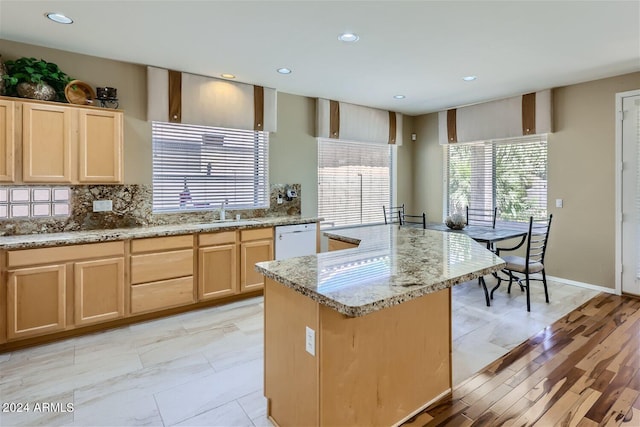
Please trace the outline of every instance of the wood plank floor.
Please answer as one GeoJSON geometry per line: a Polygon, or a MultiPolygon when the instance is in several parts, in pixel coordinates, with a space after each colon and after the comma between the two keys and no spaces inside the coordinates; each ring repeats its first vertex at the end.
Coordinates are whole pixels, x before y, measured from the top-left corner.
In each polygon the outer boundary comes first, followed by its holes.
{"type": "Polygon", "coordinates": [[[640,299],[606,294],[599,295],[515,348],[455,388],[451,396],[444,398],[404,424],[410,426],[575,426],[581,427],[606,426],[640,427],[640,299]]]}

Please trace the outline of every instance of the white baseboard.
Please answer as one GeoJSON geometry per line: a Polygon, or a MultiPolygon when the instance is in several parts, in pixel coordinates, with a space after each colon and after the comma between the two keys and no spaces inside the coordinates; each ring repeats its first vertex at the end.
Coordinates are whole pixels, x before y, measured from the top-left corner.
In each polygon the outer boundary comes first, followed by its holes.
{"type": "Polygon", "coordinates": [[[597,285],[581,282],[575,281],[568,279],[551,276],[547,275],[547,279],[550,280],[561,283],[584,288],[602,292],[612,294],[618,294],[615,289],[597,285]]]}

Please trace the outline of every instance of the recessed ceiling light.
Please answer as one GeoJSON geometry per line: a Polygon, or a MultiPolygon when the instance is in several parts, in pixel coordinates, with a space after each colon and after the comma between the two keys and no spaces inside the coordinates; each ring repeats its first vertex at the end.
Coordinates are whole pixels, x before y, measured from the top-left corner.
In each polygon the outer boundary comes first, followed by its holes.
{"type": "Polygon", "coordinates": [[[278,73],[283,74],[291,74],[292,72],[292,70],[288,68],[284,67],[282,68],[278,68],[277,71],[278,73]]]}
{"type": "Polygon", "coordinates": [[[397,94],[399,95],[394,95],[393,98],[396,99],[404,99],[405,97],[405,95],[397,94]]]}
{"type": "Polygon", "coordinates": [[[338,40],[349,43],[355,42],[359,40],[359,36],[357,34],[351,33],[343,33],[338,36],[338,40]]]}
{"type": "Polygon", "coordinates": [[[235,75],[227,73],[223,73],[222,75],[221,73],[221,77],[228,79],[235,79],[236,77],[235,75]]]}
{"type": "Polygon", "coordinates": [[[463,80],[466,81],[473,81],[477,79],[477,76],[473,75],[469,75],[471,76],[467,76],[463,77],[463,80]]]}
{"type": "Polygon", "coordinates": [[[49,12],[51,13],[46,13],[45,16],[49,19],[57,23],[64,24],[70,24],[74,22],[73,19],[72,19],[61,13],[49,12]]]}

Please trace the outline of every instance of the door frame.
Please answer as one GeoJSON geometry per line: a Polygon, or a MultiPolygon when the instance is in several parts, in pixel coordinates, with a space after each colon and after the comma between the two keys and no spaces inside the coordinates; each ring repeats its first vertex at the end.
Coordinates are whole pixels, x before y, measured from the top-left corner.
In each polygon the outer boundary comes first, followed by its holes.
{"type": "Polygon", "coordinates": [[[615,169],[616,206],[615,223],[615,232],[616,236],[615,245],[615,295],[622,295],[622,169],[623,161],[622,144],[623,130],[622,126],[623,112],[623,98],[635,96],[640,96],[640,89],[616,93],[615,98],[615,169]]]}

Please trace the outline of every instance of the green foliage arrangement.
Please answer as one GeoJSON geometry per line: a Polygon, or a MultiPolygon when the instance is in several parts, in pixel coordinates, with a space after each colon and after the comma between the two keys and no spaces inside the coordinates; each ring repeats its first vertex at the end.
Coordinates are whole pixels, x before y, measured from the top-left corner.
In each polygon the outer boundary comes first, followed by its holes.
{"type": "Polygon", "coordinates": [[[4,79],[8,96],[16,96],[16,87],[20,82],[39,83],[45,83],[53,87],[56,92],[57,100],[64,101],[65,99],[64,91],[67,84],[73,79],[65,73],[54,63],[47,62],[42,59],[38,60],[35,58],[23,57],[13,61],[10,60],[5,62],[7,69],[7,73],[1,77],[4,79]]]}

